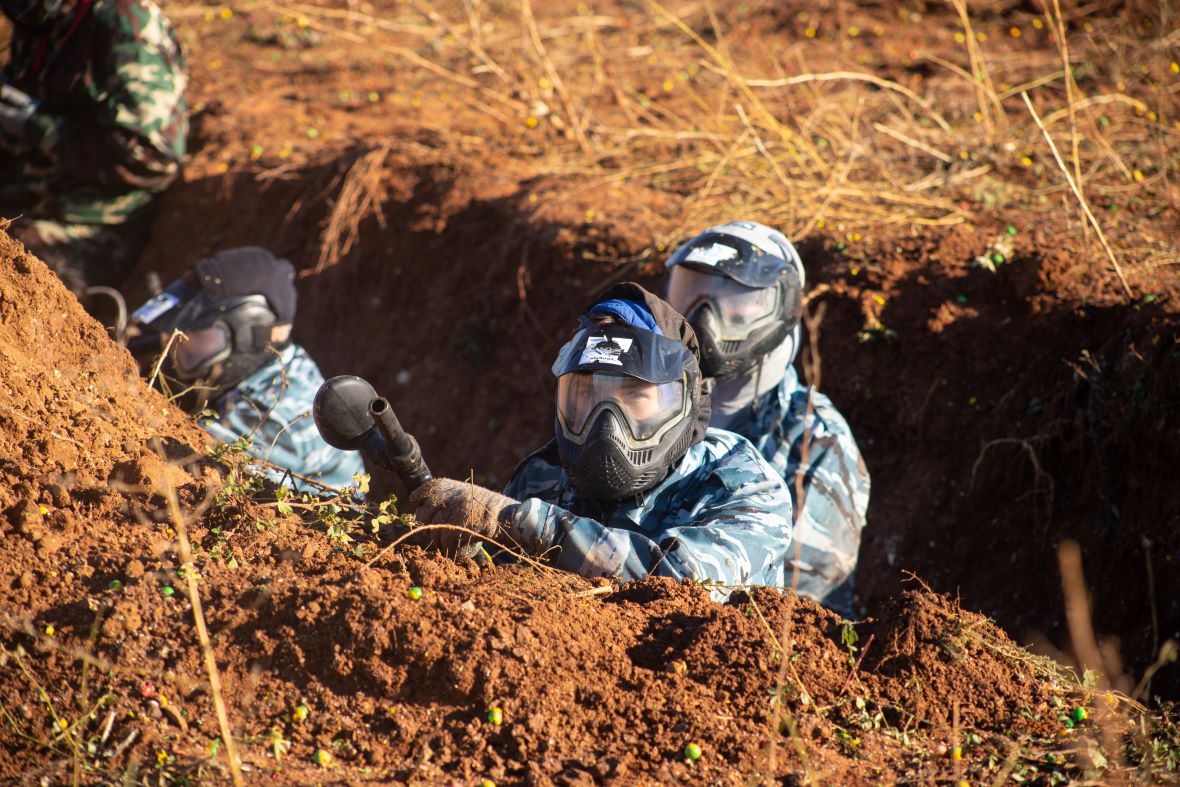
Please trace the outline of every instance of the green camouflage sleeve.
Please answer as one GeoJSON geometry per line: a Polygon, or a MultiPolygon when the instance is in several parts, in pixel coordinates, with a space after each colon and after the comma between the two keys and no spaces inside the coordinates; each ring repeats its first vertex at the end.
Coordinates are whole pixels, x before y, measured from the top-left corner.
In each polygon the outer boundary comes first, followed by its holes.
{"type": "Polygon", "coordinates": [[[100,186],[119,186],[156,191],[163,189],[176,177],[184,154],[188,125],[184,95],[188,82],[182,53],[167,19],[150,0],[112,0],[95,3],[93,10],[102,35],[109,37],[96,49],[93,75],[97,106],[68,114],[37,118],[38,146],[76,179],[100,186]]]}
{"type": "MultiPolygon", "coordinates": [[[[544,555],[553,566],[584,576],[634,580],[653,574],[729,586],[762,585],[784,587],[792,537],[792,506],[785,483],[743,437],[711,429],[706,443],[695,446],[667,479],[645,496],[622,503],[611,518],[609,526],[590,517],[579,516],[553,502],[563,481],[553,476],[560,470],[538,459],[525,463],[506,492],[521,501],[508,525],[508,534],[532,554],[544,555]]],[[[720,586],[712,592],[718,600],[727,596],[728,590],[720,586]]]]}

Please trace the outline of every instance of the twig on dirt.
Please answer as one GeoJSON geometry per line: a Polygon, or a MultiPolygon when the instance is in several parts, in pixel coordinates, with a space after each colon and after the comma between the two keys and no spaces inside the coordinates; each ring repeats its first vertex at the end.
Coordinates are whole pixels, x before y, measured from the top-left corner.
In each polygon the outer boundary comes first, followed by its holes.
{"type": "Polygon", "coordinates": [[[1054,479],[1042,469],[1035,449],[1029,440],[1018,438],[998,438],[989,441],[983,445],[977,458],[972,467],[968,493],[974,489],[978,471],[988,452],[991,448],[1002,445],[1019,445],[1023,448],[1034,470],[1034,482],[1033,486],[1034,502],[1034,515],[1039,521],[1039,515],[1035,495],[1039,488],[1041,479],[1046,479],[1048,491],[1047,512],[1045,524],[1041,527],[1042,538],[1047,534],[1052,521],[1053,505],[1055,494],[1055,486],[1054,479]]]}
{"type": "MultiPolygon", "coordinates": [[[[1111,687],[1092,624],[1090,603],[1083,573],[1081,549],[1076,541],[1069,539],[1062,541],[1057,551],[1068,625],[1075,654],[1084,673],[1092,671],[1097,677],[1097,688],[1108,691],[1111,687]]],[[[1113,727],[1112,710],[1098,703],[1095,716],[1101,733],[1103,746],[1107,753],[1121,764],[1122,759],[1113,727]]]]}
{"type": "MultiPolygon", "coordinates": [[[[90,664],[89,660],[83,660],[82,665],[81,683],[79,693],[79,711],[84,715],[80,718],[85,719],[88,711],[87,707],[88,701],[88,688],[90,664]]],[[[100,606],[95,613],[87,641],[87,650],[94,650],[101,628],[104,608],[100,606]]],[[[81,783],[81,767],[82,761],[80,745],[74,752],[71,782],[75,787],[81,783]]]]}
{"type": "Polygon", "coordinates": [[[164,362],[168,355],[172,345],[176,341],[178,337],[185,341],[188,341],[188,336],[178,329],[174,329],[156,361],[152,373],[149,378],[147,385],[149,390],[153,388],[156,380],[160,373],[164,362]]]}
{"type": "Polygon", "coordinates": [[[958,697],[953,698],[952,713],[952,759],[954,776],[954,780],[957,784],[961,780],[962,766],[960,735],[960,705],[958,697]]]}
{"type": "Polygon", "coordinates": [[[617,590],[617,586],[612,584],[600,587],[579,591],[572,594],[573,597],[583,598],[609,594],[617,590]]]}
{"type": "MultiPolygon", "coordinates": [[[[209,679],[212,698],[222,739],[226,749],[226,757],[234,787],[243,787],[244,783],[235,741],[232,735],[225,704],[222,696],[220,677],[208,632],[197,582],[197,574],[194,562],[185,519],[181,512],[176,490],[166,475],[163,491],[166,498],[169,514],[178,538],[180,561],[185,570],[184,576],[199,642],[202,650],[209,679]]],[[[167,460],[161,450],[160,459],[167,460]]]]}
{"type": "Polygon", "coordinates": [[[120,743],[119,743],[111,754],[111,758],[115,758],[121,755],[135,740],[139,735],[141,731],[137,728],[133,728],[125,739],[120,743]]]}
{"type": "Polygon", "coordinates": [[[1133,299],[1134,295],[1120,266],[1113,250],[1110,246],[1102,229],[1061,156],[1055,143],[1035,109],[1027,92],[1022,92],[1021,96],[1038,127],[1041,131],[1050,148],[1059,167],[1065,176],[1071,189],[1078,200],[1086,217],[1094,228],[1105,251],[1113,266],[1119,280],[1128,298],[1133,299]]]}
{"type": "Polygon", "coordinates": [[[786,682],[786,674],[789,669],[799,688],[801,701],[806,705],[814,705],[813,700],[799,677],[792,661],[789,649],[793,642],[793,612],[798,598],[793,596],[785,612],[781,640],[776,641],[765,618],[751,595],[749,600],[769,632],[772,642],[776,643],[779,655],[779,667],[775,693],[772,699],[773,712],[768,714],[772,723],[767,750],[767,781],[776,781],[777,765],[777,743],[782,723],[786,724],[788,733],[803,766],[803,784],[813,784],[810,761],[805,744],[799,734],[794,716],[787,706],[783,692],[786,682]]]}
{"type": "Polygon", "coordinates": [[[953,162],[953,158],[949,155],[925,143],[911,137],[890,127],[878,122],[873,124],[873,128],[880,133],[885,134],[907,145],[930,155],[944,163],[949,164],[953,162]]]}
{"type": "Polygon", "coordinates": [[[855,663],[852,667],[845,681],[837,695],[837,698],[843,697],[856,674],[859,670],[864,659],[875,638],[875,632],[869,636],[869,637],[862,649],[860,654],[855,663]]]}
{"type": "Polygon", "coordinates": [[[941,129],[948,133],[952,133],[952,128],[943,116],[936,111],[932,104],[901,84],[868,73],[847,71],[811,73],[776,79],[745,79],[745,84],[750,87],[761,87],[765,88],[790,86],[816,82],[841,81],[863,81],[883,89],[897,92],[918,104],[941,129]]]}
{"type": "Polygon", "coordinates": [[[474,540],[488,543],[539,569],[552,572],[558,570],[532,559],[517,548],[512,548],[500,543],[484,534],[462,526],[446,524],[418,524],[411,528],[404,534],[383,548],[364,564],[366,568],[370,567],[378,560],[390,552],[394,548],[417,534],[429,532],[450,530],[468,534],[474,536],[474,540]]]}

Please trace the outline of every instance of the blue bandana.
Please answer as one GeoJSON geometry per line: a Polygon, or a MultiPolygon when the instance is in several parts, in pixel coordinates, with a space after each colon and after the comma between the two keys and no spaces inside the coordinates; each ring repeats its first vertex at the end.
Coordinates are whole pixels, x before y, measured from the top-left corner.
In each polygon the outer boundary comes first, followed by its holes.
{"type": "Polygon", "coordinates": [[[588,315],[601,314],[609,314],[631,326],[643,329],[660,336],[664,335],[652,313],[644,303],[637,301],[621,299],[609,299],[598,303],[591,307],[587,313],[588,315]]]}

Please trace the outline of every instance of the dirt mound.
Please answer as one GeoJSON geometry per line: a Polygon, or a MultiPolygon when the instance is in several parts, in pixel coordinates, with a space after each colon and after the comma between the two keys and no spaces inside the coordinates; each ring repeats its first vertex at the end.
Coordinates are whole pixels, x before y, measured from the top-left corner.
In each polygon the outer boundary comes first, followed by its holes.
{"type": "MultiPolygon", "coordinates": [[[[156,487],[167,483],[189,496],[197,494],[197,484],[178,461],[203,449],[203,434],[158,396],[147,393],[128,354],[113,345],[100,325],[90,318],[46,266],[0,230],[0,412],[0,510],[10,535],[6,540],[6,574],[14,579],[17,596],[27,602],[47,583],[64,574],[89,583],[120,560],[116,549],[104,554],[91,542],[89,555],[76,549],[78,539],[106,527],[118,528],[128,521],[119,487],[156,487]]],[[[119,536],[112,534],[111,545],[120,543],[119,536]]]]}
{"type": "Polygon", "coordinates": [[[855,628],[814,604],[771,592],[737,593],[729,604],[714,604],[703,587],[655,579],[620,587],[598,587],[575,576],[529,567],[479,568],[409,549],[384,555],[368,566],[324,527],[318,506],[305,503],[306,517],[288,516],[273,495],[251,498],[236,473],[216,492],[182,468],[202,434],[136,379],[134,368],[41,265],[3,238],[0,325],[6,416],[0,423],[0,448],[15,503],[9,505],[0,604],[3,615],[3,743],[9,752],[0,776],[63,781],[72,774],[125,772],[164,780],[221,773],[224,761],[204,657],[195,635],[175,533],[163,502],[169,484],[179,485],[181,510],[196,546],[195,566],[230,721],[247,771],[266,771],[292,784],[321,778],[327,765],[345,782],[365,777],[427,783],[484,778],[537,784],[696,780],[732,784],[758,773],[853,782],[911,773],[915,746],[926,754],[919,772],[932,779],[947,769],[934,751],[949,740],[947,702],[959,699],[962,726],[978,740],[960,769],[984,768],[998,749],[989,736],[1035,729],[1021,722],[1022,709],[1043,720],[1048,702],[1065,703],[1071,687],[1050,682],[989,623],[925,592],[908,593],[884,621],[861,629],[874,639],[858,647],[855,628]],[[54,454],[54,435],[66,434],[85,452],[54,454]],[[691,743],[705,753],[694,765],[683,753],[691,743]],[[911,743],[909,752],[895,743],[900,729],[911,743]],[[170,445],[170,462],[153,451],[170,445]]]}
{"type": "Polygon", "coordinates": [[[970,727],[1014,724],[1052,735],[1052,726],[1027,724],[1032,717],[1045,718],[1049,713],[1051,700],[1063,690],[1049,661],[1032,659],[984,617],[963,610],[948,599],[925,591],[907,590],[886,604],[880,615],[880,623],[874,635],[879,646],[866,654],[865,667],[880,679],[881,695],[896,703],[906,702],[919,719],[947,725],[952,723],[956,704],[961,722],[970,727]],[[1013,668],[1022,661],[1025,668],[1013,668]]]}

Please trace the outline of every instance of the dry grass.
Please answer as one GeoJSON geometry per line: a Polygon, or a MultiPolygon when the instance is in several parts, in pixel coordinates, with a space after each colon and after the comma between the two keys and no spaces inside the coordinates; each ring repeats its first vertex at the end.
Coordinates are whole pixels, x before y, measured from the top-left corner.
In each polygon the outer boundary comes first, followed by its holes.
{"type": "MultiPolygon", "coordinates": [[[[266,1],[249,7],[300,19],[340,47],[362,47],[404,60],[487,124],[487,143],[529,161],[528,167],[563,181],[546,199],[555,204],[601,188],[640,186],[680,197],[652,226],[653,246],[665,248],[701,226],[738,215],[759,218],[800,239],[813,232],[869,238],[954,224],[1000,223],[1002,211],[1020,210],[1053,230],[1056,244],[1089,249],[1098,221],[1079,222],[1061,211],[1060,181],[1035,158],[1037,128],[1019,97],[1026,92],[1043,117],[1047,140],[1058,122],[1067,122],[1066,174],[1081,204],[1124,201],[1149,191],[1166,194],[1170,151],[1179,132],[1167,120],[1176,110],[1176,90],[1151,91],[1151,77],[1132,85],[1076,76],[1080,69],[1092,73],[1111,48],[1125,56],[1127,74],[1149,61],[1155,74],[1165,53],[1143,48],[1108,24],[1100,34],[1081,30],[1082,12],[1045,4],[1044,15],[1010,14],[1022,37],[1005,38],[961,0],[952,0],[948,19],[957,23],[959,45],[877,58],[882,39],[818,13],[803,12],[761,40],[782,39],[781,52],[745,47],[732,30],[765,23],[769,6],[740,11],[699,1],[667,5],[650,0],[639,10],[611,4],[570,14],[542,13],[527,0],[518,0],[515,13],[468,3],[416,1],[402,6],[361,11],[311,3],[281,5],[266,1]],[[863,67],[847,67],[860,43],[867,44],[863,67]],[[915,62],[937,67],[929,78],[909,74],[915,62]],[[834,44],[848,44],[837,69],[829,56],[834,44]],[[1144,174],[1155,160],[1158,174],[1144,174]]],[[[324,235],[317,270],[333,264],[355,244],[363,217],[380,214],[381,140],[343,181],[324,235]]],[[[1177,274],[1174,261],[1158,243],[1139,244],[1131,234],[1096,237],[1115,267],[1123,297],[1131,298],[1130,278],[1140,291],[1155,291],[1177,274]]],[[[928,37],[942,31],[938,24],[908,23],[928,37]]]]}

